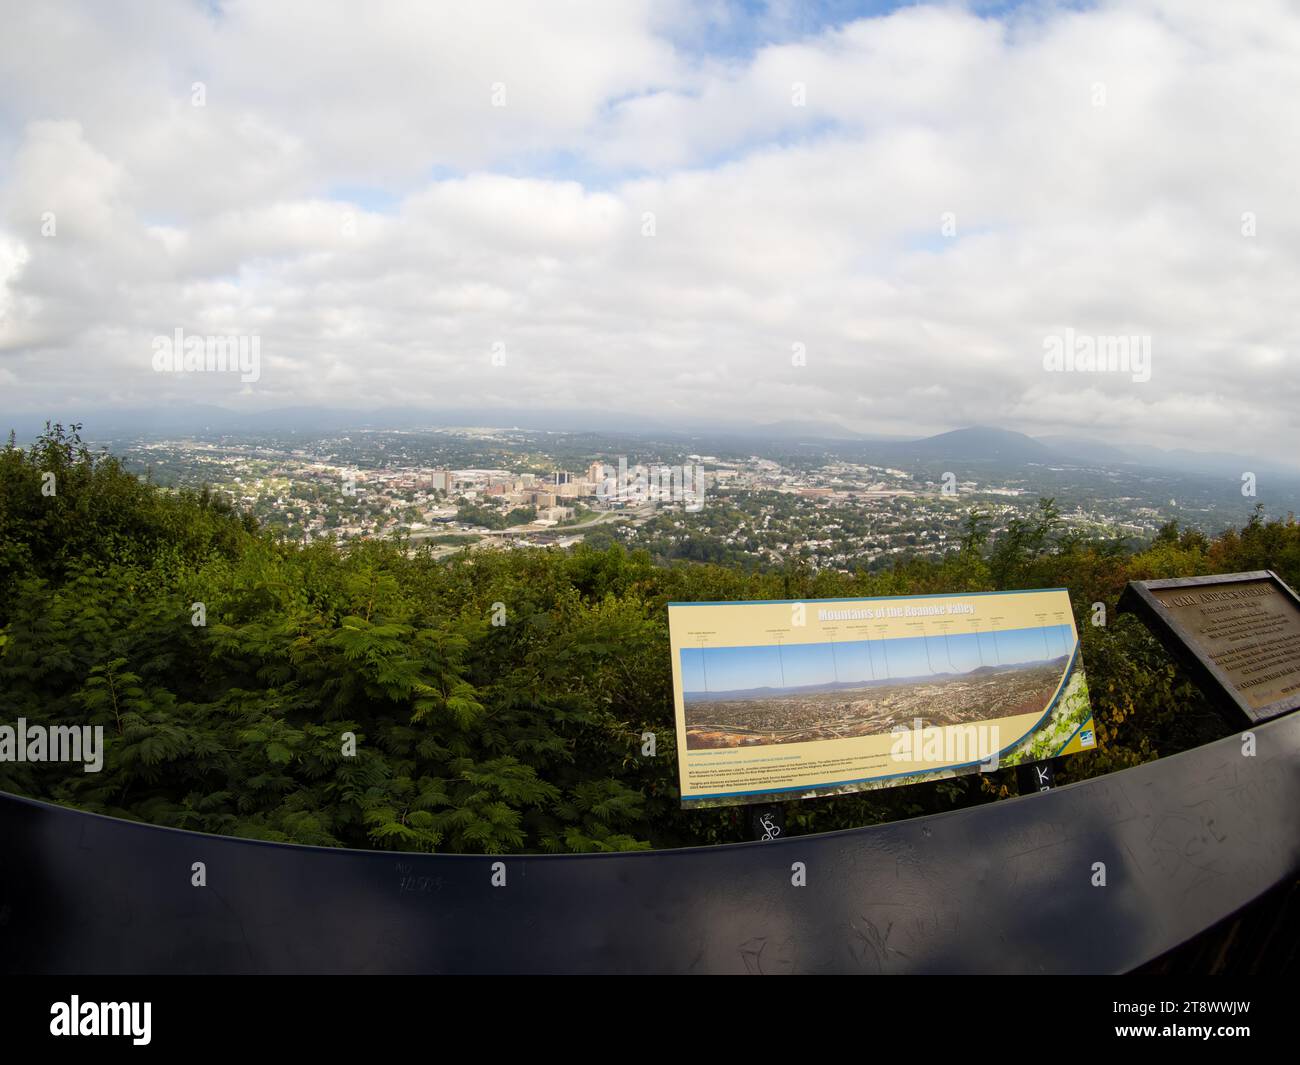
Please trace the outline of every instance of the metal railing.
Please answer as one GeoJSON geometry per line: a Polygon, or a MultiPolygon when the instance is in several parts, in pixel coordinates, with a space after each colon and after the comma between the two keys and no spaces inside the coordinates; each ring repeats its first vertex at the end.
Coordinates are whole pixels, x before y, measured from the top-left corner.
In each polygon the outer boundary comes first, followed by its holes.
{"type": "Polygon", "coordinates": [[[1300,873],[1300,713],[1255,727],[1256,755],[1248,758],[1237,735],[1126,771],[1024,797],[881,826],[760,843],[625,854],[498,857],[406,854],[278,845],[148,826],[6,795],[0,796],[0,970],[12,973],[367,972],[960,972],[1125,972],[1154,962],[1267,893],[1282,890],[1300,873]],[[207,886],[194,886],[194,863],[203,863],[207,886]]]}

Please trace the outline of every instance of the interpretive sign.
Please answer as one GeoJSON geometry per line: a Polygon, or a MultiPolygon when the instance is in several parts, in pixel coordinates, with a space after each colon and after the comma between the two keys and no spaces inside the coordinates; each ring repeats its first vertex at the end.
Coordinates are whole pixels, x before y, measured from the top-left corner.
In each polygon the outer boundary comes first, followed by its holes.
{"type": "Polygon", "coordinates": [[[1220,702],[1237,708],[1251,722],[1261,722],[1300,707],[1300,599],[1272,570],[1201,577],[1130,582],[1120,600],[1120,610],[1138,613],[1170,652],[1190,669],[1203,689],[1220,702]]]}
{"type": "Polygon", "coordinates": [[[903,784],[1071,754],[1097,746],[1077,634],[1066,589],[827,600],[669,604],[681,798],[684,806],[714,806],[808,798],[903,784]]]}

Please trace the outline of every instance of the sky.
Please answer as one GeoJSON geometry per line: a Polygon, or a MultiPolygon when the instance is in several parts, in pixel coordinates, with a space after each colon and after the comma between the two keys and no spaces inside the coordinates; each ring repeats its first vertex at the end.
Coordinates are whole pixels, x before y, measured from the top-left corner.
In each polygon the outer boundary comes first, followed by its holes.
{"type": "Polygon", "coordinates": [[[780,688],[829,683],[876,680],[969,671],[978,667],[1044,661],[1071,653],[1074,639],[1069,625],[1059,625],[992,632],[817,643],[777,646],[683,648],[681,652],[684,693],[720,692],[767,687],[780,688]]]}
{"type": "Polygon", "coordinates": [[[1292,454],[1300,447],[1297,294],[1300,289],[1300,6],[1286,0],[1127,0],[1123,3],[608,2],[427,4],[303,2],[0,2],[0,412],[73,419],[93,411],[214,404],[249,413],[289,406],[598,409],[707,426],[810,422],[888,435],[920,435],[972,424],[1141,444],[1292,454]],[[256,338],[257,373],[159,371],[159,342],[182,336],[256,338]],[[1045,355],[1065,337],[1076,351],[1150,352],[1149,373],[1049,366],[1045,355]]]}

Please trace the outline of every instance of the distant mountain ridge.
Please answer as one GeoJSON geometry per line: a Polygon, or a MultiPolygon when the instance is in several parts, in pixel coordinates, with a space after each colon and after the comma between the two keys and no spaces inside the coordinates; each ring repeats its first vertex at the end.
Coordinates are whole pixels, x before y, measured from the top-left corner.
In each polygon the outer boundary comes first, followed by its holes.
{"type": "Polygon", "coordinates": [[[983,426],[976,426],[951,431],[913,441],[885,445],[889,449],[896,452],[901,459],[934,460],[996,461],[1015,463],[1047,463],[1060,458],[1059,454],[1043,443],[1020,432],[983,426]]]}
{"type": "Polygon", "coordinates": [[[690,438],[741,440],[758,449],[763,441],[810,444],[817,442],[851,445],[862,451],[866,460],[877,464],[996,463],[1015,466],[1050,465],[1147,467],[1155,470],[1235,478],[1247,471],[1269,470],[1291,478],[1300,474],[1296,458],[1286,461],[1221,452],[1205,452],[1116,443],[1091,437],[1056,435],[1035,437],[1013,430],[977,425],[915,439],[856,432],[832,418],[744,425],[717,423],[705,427],[687,416],[670,418],[594,408],[569,410],[488,408],[443,410],[408,407],[365,409],[293,407],[250,412],[198,405],[190,407],[119,409],[39,416],[0,412],[0,432],[15,429],[21,438],[35,438],[46,421],[81,422],[85,439],[147,434],[181,436],[244,433],[332,433],[350,430],[407,430],[425,428],[479,427],[512,428],[543,432],[603,432],[634,436],[659,433],[690,438]]]}
{"type": "Polygon", "coordinates": [[[1121,446],[1089,438],[1062,436],[1032,437],[1016,431],[981,426],[954,430],[913,441],[883,443],[872,448],[880,460],[905,464],[910,461],[923,463],[944,462],[960,463],[981,462],[1021,465],[1050,465],[1146,467],[1155,470],[1237,478],[1245,471],[1265,469],[1293,477],[1300,473],[1300,467],[1271,460],[1222,452],[1199,452],[1186,449],[1165,449],[1144,445],[1121,446]]]}
{"type": "Polygon", "coordinates": [[[708,692],[688,691],[683,693],[684,702],[729,701],[764,698],[776,695],[815,694],[845,690],[931,683],[940,680],[1000,673],[1016,672],[1048,666],[1057,666],[1063,670],[1069,662],[1067,655],[1056,658],[994,666],[981,666],[968,671],[949,671],[931,674],[852,681],[844,681],[788,687],[765,686],[756,688],[708,692]]]}

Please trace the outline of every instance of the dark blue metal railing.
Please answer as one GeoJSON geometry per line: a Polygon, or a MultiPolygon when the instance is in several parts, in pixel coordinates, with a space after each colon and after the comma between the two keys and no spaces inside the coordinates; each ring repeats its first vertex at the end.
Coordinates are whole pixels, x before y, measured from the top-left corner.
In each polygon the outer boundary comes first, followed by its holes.
{"type": "Polygon", "coordinates": [[[1123,972],[1151,962],[1300,872],[1300,714],[1255,727],[1256,755],[1248,758],[1236,736],[1142,766],[1027,797],[871,828],[742,845],[629,854],[497,857],[403,854],[278,845],[153,827],[0,795],[0,971],[130,973],[245,972],[1123,972]],[[191,885],[196,861],[206,868],[206,887],[191,885]],[[807,886],[794,886],[801,865],[807,886]]]}

